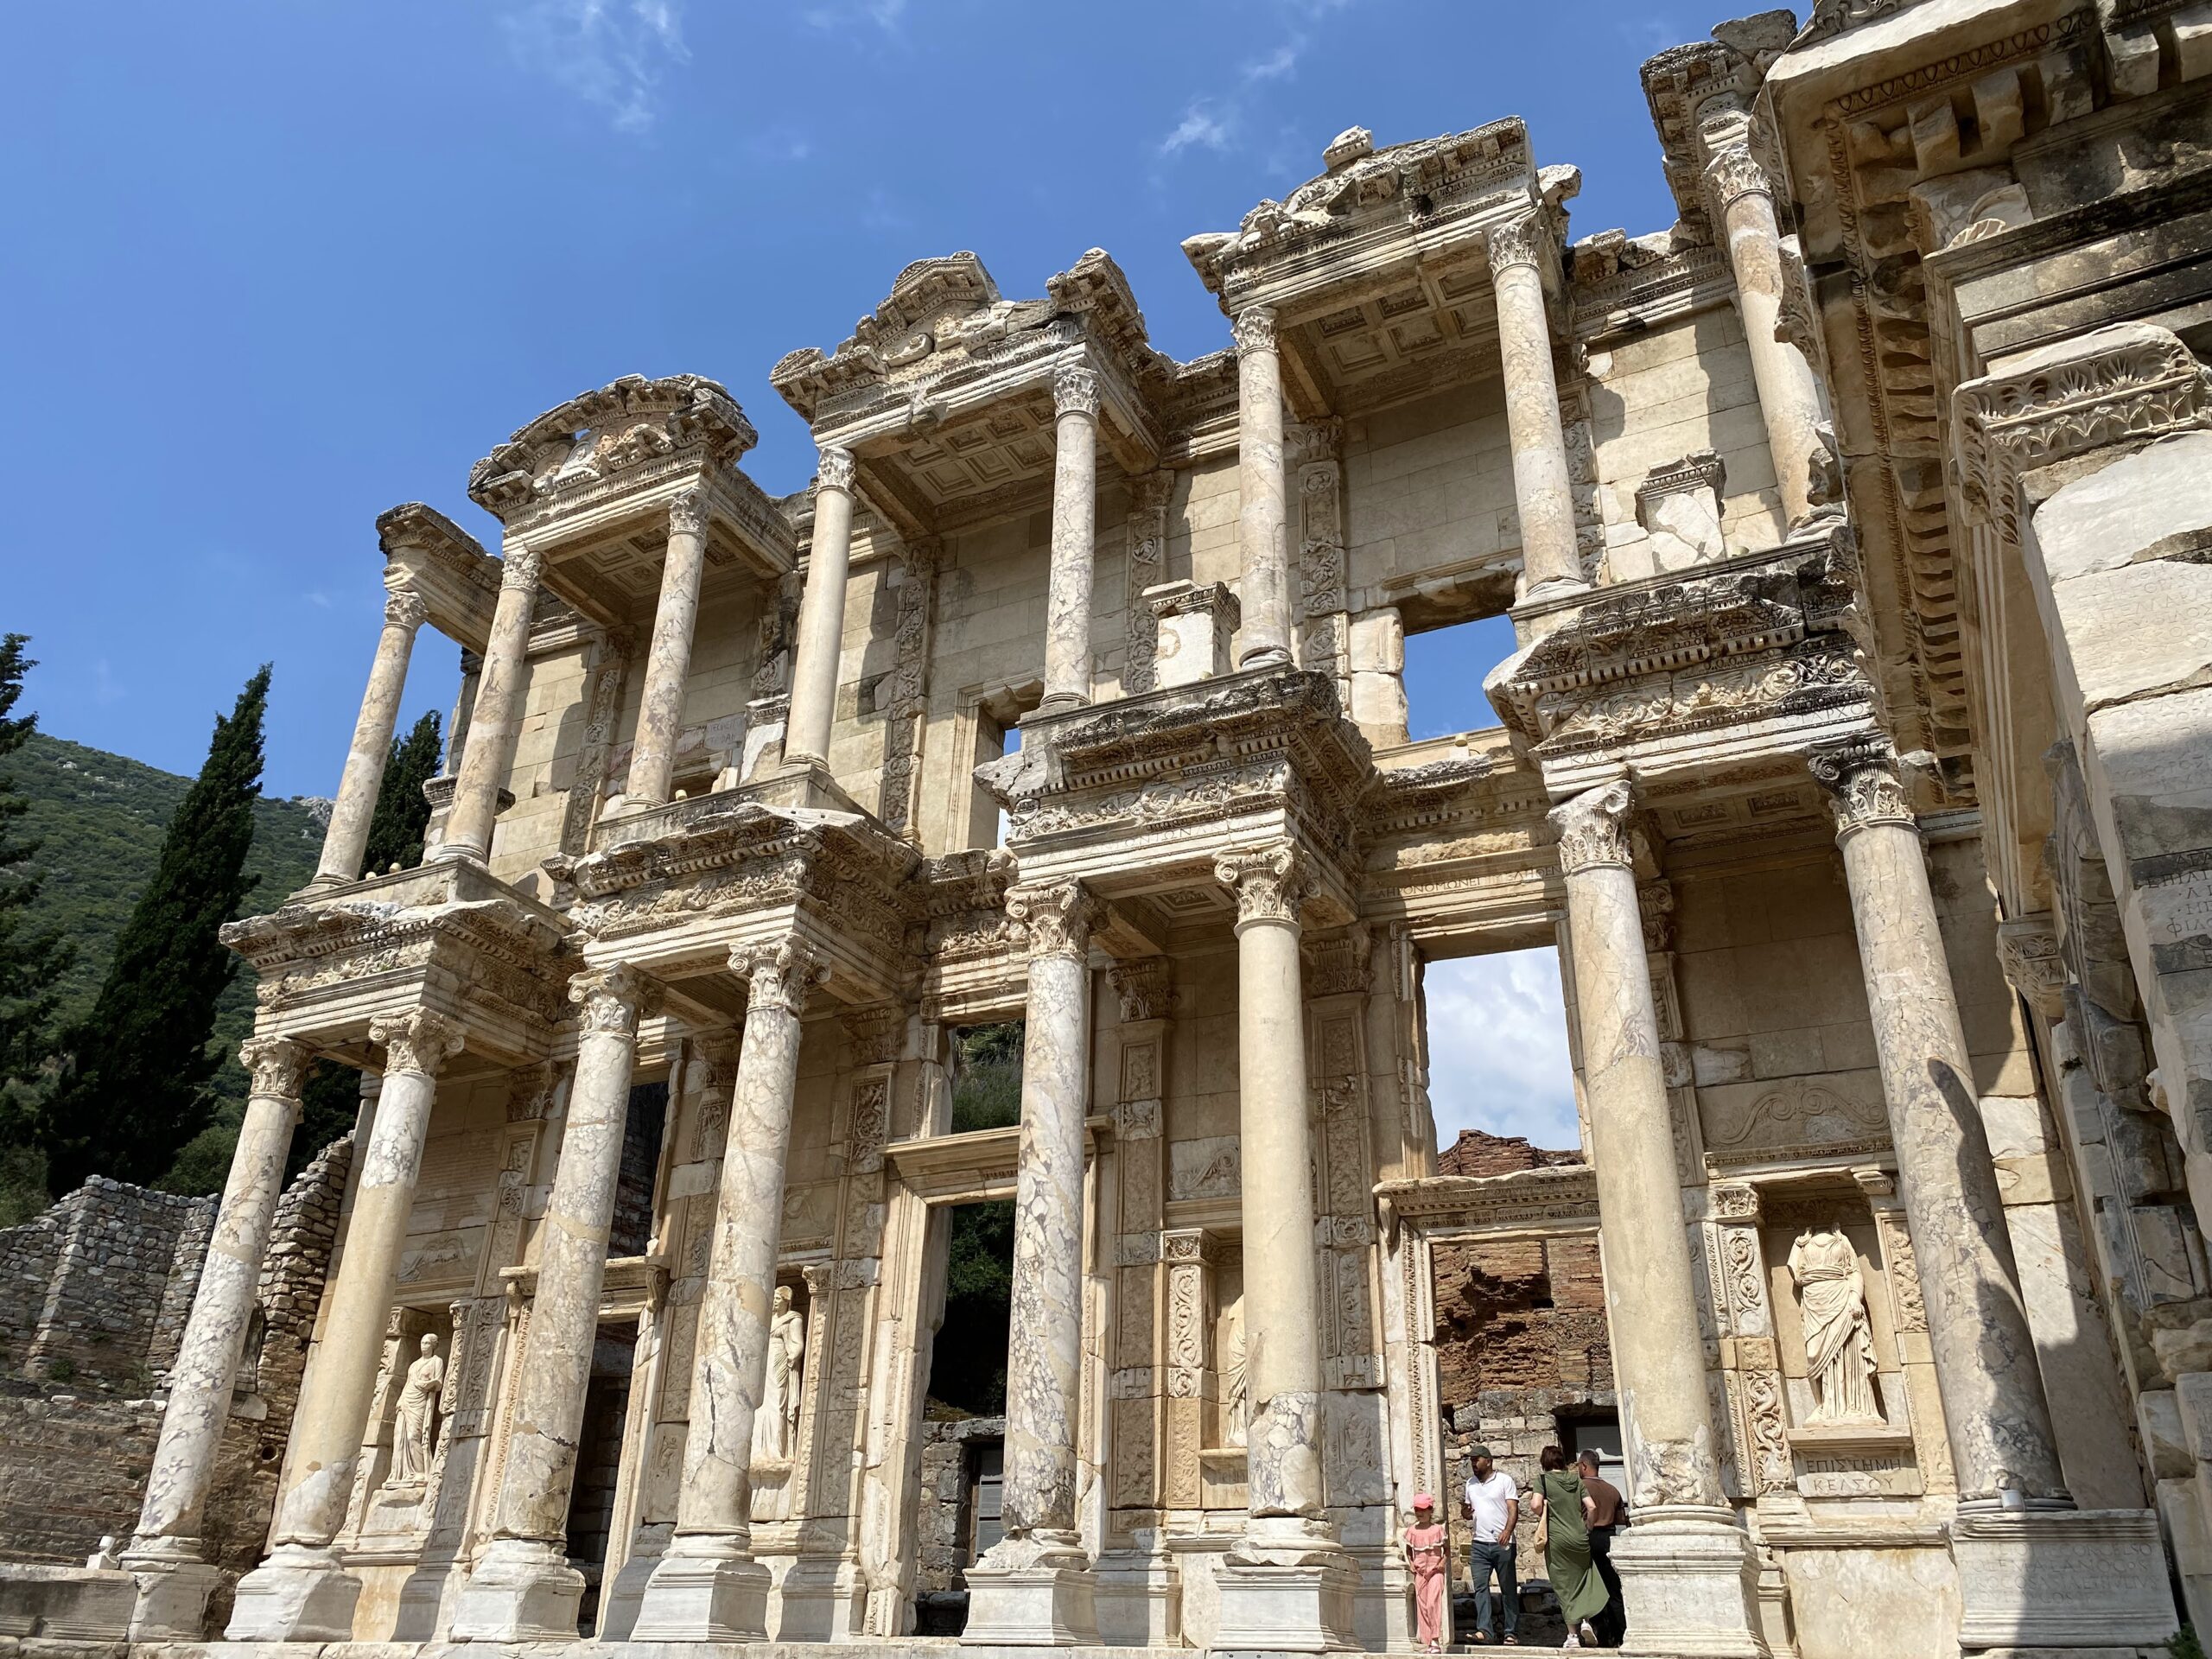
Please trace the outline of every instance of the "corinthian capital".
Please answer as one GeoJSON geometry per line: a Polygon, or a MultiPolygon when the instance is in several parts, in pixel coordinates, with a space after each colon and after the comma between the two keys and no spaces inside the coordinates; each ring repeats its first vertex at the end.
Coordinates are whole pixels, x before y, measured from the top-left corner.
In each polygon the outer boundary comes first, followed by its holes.
{"type": "Polygon", "coordinates": [[[368,1033],[371,1042],[386,1049],[385,1072],[414,1072],[435,1077],[445,1062],[463,1048],[463,1034],[454,1021],[427,1009],[416,1008],[403,1014],[378,1016],[372,1020],[368,1033]]]}
{"type": "Polygon", "coordinates": [[[1301,905],[1313,891],[1313,873],[1301,850],[1287,842],[1266,848],[1224,854],[1216,860],[1216,877],[1236,893],[1240,924],[1258,921],[1297,923],[1301,905]]]}
{"type": "Polygon", "coordinates": [[[1490,266],[1495,276],[1516,264],[1539,270],[1551,239],[1540,215],[1532,211],[1487,230],[1484,239],[1490,266]]]}
{"type": "Polygon", "coordinates": [[[1056,415],[1077,414],[1095,418],[1099,404],[1098,377],[1092,370],[1069,364],[1055,372],[1052,384],[1056,415]]]}
{"type": "Polygon", "coordinates": [[[1006,898],[1006,914],[1017,938],[1026,941],[1031,957],[1058,955],[1080,957],[1087,953],[1090,934],[1099,918],[1100,908],[1077,881],[1051,886],[1015,888],[1006,898]]]}
{"type": "Polygon", "coordinates": [[[503,550],[501,578],[503,588],[536,589],[542,574],[543,556],[538,550],[524,543],[516,543],[503,550]]]}
{"type": "Polygon", "coordinates": [[[1237,313],[1232,322],[1232,338],[1236,352],[1240,358],[1251,353],[1274,351],[1277,346],[1276,314],[1271,307],[1254,305],[1237,313]]]}
{"type": "Polygon", "coordinates": [[[1704,172],[1707,182],[1722,212],[1740,197],[1751,194],[1773,195],[1772,184],[1746,142],[1738,141],[1716,148],[1704,172]]]}
{"type": "Polygon", "coordinates": [[[410,587],[393,588],[388,594],[384,612],[385,621],[387,625],[403,627],[411,632],[420,627],[428,618],[427,606],[420,594],[410,587]]]}
{"type": "Polygon", "coordinates": [[[580,1029],[584,1033],[633,1037],[640,1014],[651,1011],[658,1002],[658,987],[637,969],[628,964],[616,964],[575,975],[569,981],[569,1000],[581,1009],[580,1029]]]}
{"type": "Polygon", "coordinates": [[[671,499],[668,509],[670,534],[674,535],[699,535],[704,533],[707,524],[707,513],[703,493],[695,488],[683,491],[671,499]]]}
{"type": "Polygon", "coordinates": [[[1878,823],[1896,823],[1913,828],[1916,823],[1898,767],[1898,760],[1887,740],[1872,734],[1821,747],[1808,758],[1813,777],[1829,794],[1828,804],[1840,839],[1861,829],[1878,823]]]}
{"type": "Polygon", "coordinates": [[[828,978],[828,964],[813,948],[796,938],[786,938],[772,944],[733,946],[729,956],[731,969],[749,982],[752,1009],[772,1007],[795,1016],[802,1014],[810,991],[828,978]]]}
{"type": "Polygon", "coordinates": [[[1602,866],[1633,867],[1633,853],[1630,824],[1635,797],[1630,782],[1623,777],[1579,795],[1553,809],[1547,816],[1558,832],[1561,867],[1567,874],[1602,866]]]}
{"type": "Polygon", "coordinates": [[[255,1037],[242,1044],[238,1059],[250,1074],[251,1095],[291,1101],[299,1099],[305,1069],[314,1058],[312,1051],[296,1040],[274,1037],[255,1037]]]}
{"type": "Polygon", "coordinates": [[[832,489],[850,493],[855,481],[855,462],[850,450],[836,446],[826,446],[819,451],[816,491],[832,489]]]}

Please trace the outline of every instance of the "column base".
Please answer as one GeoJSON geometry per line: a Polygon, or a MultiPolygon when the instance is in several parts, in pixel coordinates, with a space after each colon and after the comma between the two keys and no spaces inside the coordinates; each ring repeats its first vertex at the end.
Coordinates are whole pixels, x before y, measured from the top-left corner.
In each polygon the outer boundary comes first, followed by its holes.
{"type": "Polygon", "coordinates": [[[220,1570],[201,1558],[199,1540],[157,1538],[134,1544],[121,1557],[122,1568],[135,1580],[135,1605],[129,1623],[131,1641],[200,1641],[204,1637],[207,1605],[222,1576],[220,1570]]]}
{"type": "Polygon", "coordinates": [[[569,1566],[563,1551],[540,1540],[499,1539],[486,1548],[459,1596],[449,1632],[454,1641],[573,1641],[577,1638],[579,1611],[585,1585],[582,1574],[569,1566]]]}
{"type": "Polygon", "coordinates": [[[771,806],[782,808],[839,810],[865,816],[864,810],[841,787],[823,760],[810,757],[790,757],[780,772],[741,786],[745,798],[771,806]]]}
{"type": "Polygon", "coordinates": [[[0,1639],[32,1637],[87,1643],[122,1643],[129,1634],[136,1592],[130,1575],[118,1570],[0,1562],[0,1639]]]}
{"type": "Polygon", "coordinates": [[[1219,1613],[1211,1650],[1267,1650],[1315,1652],[1359,1649],[1354,1628],[1354,1601],[1359,1571],[1348,1557],[1338,1554],[1325,1561],[1290,1567],[1240,1562],[1233,1554],[1216,1567],[1214,1576],[1219,1613]]]}
{"type": "Polygon", "coordinates": [[[1171,1647],[1181,1644],[1180,1577],[1173,1559],[1132,1549],[1103,1551],[1095,1567],[1095,1600],[1101,1641],[1109,1646],[1171,1647]]]}
{"type": "Polygon", "coordinates": [[[1611,1558],[1623,1581],[1622,1598],[1631,1622],[1620,1653],[1662,1659],[1767,1659],[1758,1613],[1758,1564],[1751,1541],[1726,1510],[1672,1506],[1636,1513],[1634,1526],[1616,1536],[1611,1558]]]}
{"type": "Polygon", "coordinates": [[[335,1551],[328,1547],[283,1544],[238,1583],[226,1640],[269,1642],[344,1642],[352,1639],[354,1611],[362,1590],[362,1580],[346,1570],[335,1551]]]}
{"type": "Polygon", "coordinates": [[[645,1588],[630,1639],[641,1642],[757,1642],[766,1638],[766,1605],[772,1576],[767,1567],[751,1559],[741,1547],[722,1538],[685,1539],[679,1536],[661,1559],[645,1588]]]}
{"type": "Polygon", "coordinates": [[[1071,1535],[1027,1536],[1004,1538],[965,1573],[969,1612],[960,1640],[964,1645],[1057,1646],[1096,1645],[1098,1642],[1095,1604],[1095,1578],[1086,1553],[1071,1535]]]}
{"type": "Polygon", "coordinates": [[[1951,1523],[1951,1543],[1961,1588],[1962,1614],[1958,1640],[1963,1649],[2113,1649],[2163,1645],[2178,1629],[2156,1516],[2148,1510],[1977,1511],[1961,1512],[1951,1523]]]}

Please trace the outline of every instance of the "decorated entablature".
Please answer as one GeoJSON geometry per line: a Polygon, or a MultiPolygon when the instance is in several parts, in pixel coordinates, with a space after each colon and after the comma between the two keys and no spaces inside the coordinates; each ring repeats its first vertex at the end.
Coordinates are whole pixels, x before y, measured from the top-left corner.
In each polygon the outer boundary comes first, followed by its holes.
{"type": "Polygon", "coordinates": [[[570,1018],[568,978],[580,968],[567,921],[469,862],[447,861],[355,883],[333,897],[299,898],[272,912],[226,925],[220,937],[258,976],[257,1033],[300,1041],[314,1051],[359,1065],[373,1061],[368,1031],[373,1020],[425,1010],[449,1020],[464,1038],[470,1055],[496,1066],[519,1066],[547,1060],[561,1028],[570,1018]]]}
{"type": "Polygon", "coordinates": [[[500,582],[500,564],[480,543],[438,511],[417,501],[392,507],[378,517],[375,526],[386,563],[386,583],[395,592],[410,592],[421,600],[425,621],[467,650],[480,653],[486,648],[500,582]]]}
{"type": "Polygon", "coordinates": [[[1046,283],[1044,298],[1007,301],[976,256],[967,251],[910,264],[878,308],[828,355],[811,346],[790,352],[771,370],[771,384],[811,426],[817,445],[851,452],[861,494],[910,539],[1002,515],[1015,500],[1047,485],[1053,469],[1055,417],[1071,407],[1096,415],[1100,448],[1129,476],[1147,473],[1157,464],[1163,444],[1160,409],[1179,365],[1149,345],[1144,319],[1124,274],[1108,253],[1096,248],[1046,283]]]}
{"type": "Polygon", "coordinates": [[[722,385],[698,375],[681,374],[654,378],[632,374],[569,400],[522,427],[471,468],[467,493],[505,526],[506,539],[544,556],[546,584],[591,620],[603,624],[624,621],[654,597],[669,528],[696,520],[704,532],[707,567],[771,580],[791,571],[798,560],[795,533],[788,516],[740,469],[740,460],[757,442],[755,429],[722,385]]]}

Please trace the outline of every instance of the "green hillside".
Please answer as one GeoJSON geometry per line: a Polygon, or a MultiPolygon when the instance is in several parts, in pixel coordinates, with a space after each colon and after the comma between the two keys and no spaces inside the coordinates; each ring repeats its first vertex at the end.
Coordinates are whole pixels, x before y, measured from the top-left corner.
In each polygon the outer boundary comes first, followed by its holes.
{"type": "MultiPolygon", "coordinates": [[[[43,876],[43,888],[29,917],[31,930],[59,925],[75,947],[75,961],[64,982],[64,1020],[85,1012],[97,994],[117,936],[156,863],[166,825],[192,781],[139,762],[35,733],[7,765],[29,806],[19,833],[43,842],[31,866],[43,876]]],[[[248,912],[272,909],[311,878],[324,833],[316,803],[297,798],[262,800],[256,804],[256,834],[246,869],[259,880],[247,901],[248,912]]],[[[233,1125],[248,1083],[234,1055],[252,1028],[252,981],[241,967],[224,995],[215,1037],[228,1057],[215,1082],[227,1105],[219,1121],[233,1125]]]]}

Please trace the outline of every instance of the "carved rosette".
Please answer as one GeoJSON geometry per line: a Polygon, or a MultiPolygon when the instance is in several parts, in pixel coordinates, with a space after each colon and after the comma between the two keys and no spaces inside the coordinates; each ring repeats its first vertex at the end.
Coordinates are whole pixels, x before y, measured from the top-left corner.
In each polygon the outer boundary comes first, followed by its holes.
{"type": "Polygon", "coordinates": [[[428,607],[422,595],[411,587],[397,587],[390,590],[384,609],[385,625],[404,628],[412,634],[428,620],[428,607]]]}
{"type": "Polygon", "coordinates": [[[1087,954],[1091,932],[1099,917],[1099,906],[1077,882],[1012,889],[1006,899],[1006,912],[1011,932],[1017,941],[1026,943],[1031,957],[1054,955],[1081,957],[1087,954]]]}
{"type": "Polygon", "coordinates": [[[817,491],[834,489],[850,493],[855,481],[854,459],[849,450],[837,446],[826,446],[820,450],[817,474],[815,484],[817,491]]]}
{"type": "Polygon", "coordinates": [[[1485,234],[1485,247],[1491,270],[1495,276],[1515,265],[1522,265],[1541,270],[1543,254],[1550,239],[1538,214],[1531,212],[1490,228],[1485,234]]]}
{"type": "Polygon", "coordinates": [[[403,1014],[379,1016],[372,1020],[368,1034],[372,1043],[386,1049],[385,1072],[413,1072],[435,1077],[446,1061],[464,1047],[463,1032],[454,1021],[428,1009],[416,1008],[403,1014]]]}
{"type": "Polygon", "coordinates": [[[1096,419],[1099,405],[1099,391],[1097,376],[1093,371],[1076,365],[1066,365],[1057,370],[1052,379],[1052,387],[1056,416],[1074,414],[1096,419]]]}
{"type": "Polygon", "coordinates": [[[1808,760],[1812,775],[1829,794],[1828,803],[1840,839],[1872,825],[1888,823],[1915,829],[1916,820],[1897,769],[1897,758],[1887,741],[1877,735],[1853,739],[1817,750],[1808,760]]]}
{"type": "Polygon", "coordinates": [[[522,543],[510,543],[503,550],[501,563],[501,584],[503,588],[535,591],[542,574],[543,555],[537,550],[522,543]]]}
{"type": "Polygon", "coordinates": [[[639,970],[626,963],[576,974],[569,981],[569,999],[581,1009],[580,1033],[634,1039],[638,1020],[650,1001],[657,1001],[654,986],[639,970]]]}
{"type": "Polygon", "coordinates": [[[1634,797],[1628,779],[1619,779],[1580,795],[1554,809],[1547,816],[1558,832],[1561,869],[1570,875],[1586,869],[1609,865],[1632,868],[1633,856],[1630,822],[1634,797]]]}
{"type": "Polygon", "coordinates": [[[1772,186],[1765,172],[1753,155],[1747,142],[1740,141],[1717,147],[1706,168],[1705,178],[1722,213],[1738,199],[1748,194],[1773,195],[1772,186]]]}
{"type": "Polygon", "coordinates": [[[251,1096],[297,1102],[300,1096],[304,1071],[315,1057],[312,1050],[296,1040],[275,1037],[255,1037],[241,1045],[239,1061],[250,1075],[251,1096]]]}
{"type": "Polygon", "coordinates": [[[1216,877],[1236,895],[1239,926],[1257,921],[1298,925],[1300,906],[1313,889],[1313,873],[1301,850],[1287,842],[1264,849],[1226,854],[1216,860],[1216,877]]]}
{"type": "Polygon", "coordinates": [[[772,944],[733,946],[729,958],[732,971],[748,980],[752,1008],[774,1007],[795,1017],[803,1013],[809,994],[829,977],[829,966],[816,950],[797,938],[788,938],[772,944]]]}
{"type": "Polygon", "coordinates": [[[1277,349],[1276,315],[1272,308],[1255,305],[1240,311],[1232,321],[1232,340],[1236,354],[1240,357],[1256,353],[1271,353],[1277,349]]]}
{"type": "Polygon", "coordinates": [[[1119,963],[1109,970],[1109,980],[1116,995],[1123,1024],[1166,1018],[1174,1003],[1171,959],[1164,956],[1138,958],[1119,963]]]}
{"type": "Polygon", "coordinates": [[[668,509],[670,534],[695,536],[705,533],[707,524],[707,513],[703,493],[696,489],[686,489],[671,499],[668,509]]]}

